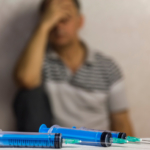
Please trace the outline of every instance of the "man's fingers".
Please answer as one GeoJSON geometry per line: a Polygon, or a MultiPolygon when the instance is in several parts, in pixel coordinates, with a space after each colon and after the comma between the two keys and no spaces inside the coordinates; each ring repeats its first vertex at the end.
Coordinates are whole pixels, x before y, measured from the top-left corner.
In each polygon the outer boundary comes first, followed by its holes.
{"type": "Polygon", "coordinates": [[[72,7],[73,5],[73,4],[72,0],[47,0],[46,6],[47,5],[46,7],[50,8],[53,7],[58,8],[62,7],[66,9],[68,7],[72,7]]]}
{"type": "Polygon", "coordinates": [[[59,4],[57,5],[62,4],[72,3],[71,0],[48,0],[51,1],[52,4],[59,4]]]}
{"type": "Polygon", "coordinates": [[[63,6],[71,6],[72,8],[73,4],[72,0],[61,0],[61,1],[60,5],[63,6]]]}

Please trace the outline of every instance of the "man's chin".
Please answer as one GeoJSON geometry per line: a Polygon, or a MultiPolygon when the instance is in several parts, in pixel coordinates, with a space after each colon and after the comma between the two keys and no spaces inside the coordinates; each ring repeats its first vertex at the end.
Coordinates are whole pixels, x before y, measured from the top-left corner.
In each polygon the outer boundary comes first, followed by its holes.
{"type": "Polygon", "coordinates": [[[73,43],[71,42],[65,42],[63,43],[59,42],[57,43],[53,43],[52,45],[57,48],[64,48],[69,46],[73,43]]]}

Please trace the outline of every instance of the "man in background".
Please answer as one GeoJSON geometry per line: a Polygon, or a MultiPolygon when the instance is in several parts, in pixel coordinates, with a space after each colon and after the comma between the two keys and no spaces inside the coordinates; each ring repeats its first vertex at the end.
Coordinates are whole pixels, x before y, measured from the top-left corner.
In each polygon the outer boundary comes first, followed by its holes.
{"type": "Polygon", "coordinates": [[[41,17],[40,21],[36,29],[19,60],[15,70],[15,79],[20,88],[25,89],[32,90],[42,85],[47,95],[53,116],[53,124],[57,124],[61,126],[71,127],[74,126],[81,127],[83,126],[89,128],[104,130],[111,130],[125,132],[129,135],[132,135],[132,131],[128,115],[128,107],[124,92],[124,87],[122,75],[115,63],[110,59],[102,55],[98,52],[95,52],[79,39],[78,32],[84,23],[84,19],[80,11],[80,3],[76,0],[44,0],[42,4],[40,13],[41,17]]]}

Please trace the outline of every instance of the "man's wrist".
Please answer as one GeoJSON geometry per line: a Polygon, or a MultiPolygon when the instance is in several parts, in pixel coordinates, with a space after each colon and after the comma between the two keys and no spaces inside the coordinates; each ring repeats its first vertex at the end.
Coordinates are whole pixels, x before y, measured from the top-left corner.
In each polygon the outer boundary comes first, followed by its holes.
{"type": "Polygon", "coordinates": [[[50,32],[51,26],[46,24],[47,23],[41,22],[40,22],[38,26],[38,29],[44,33],[47,34],[50,32]]]}

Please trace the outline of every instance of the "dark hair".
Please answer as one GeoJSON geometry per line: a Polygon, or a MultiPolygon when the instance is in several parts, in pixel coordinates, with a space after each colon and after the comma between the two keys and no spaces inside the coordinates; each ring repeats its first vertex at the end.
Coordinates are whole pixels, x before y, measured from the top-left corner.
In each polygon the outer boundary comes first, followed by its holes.
{"type": "MultiPolygon", "coordinates": [[[[43,1],[40,7],[40,11],[41,13],[44,12],[46,5],[49,0],[43,0],[43,1]]],[[[72,0],[74,3],[77,9],[80,11],[81,7],[79,1],[77,0],[72,0]]]]}

